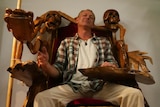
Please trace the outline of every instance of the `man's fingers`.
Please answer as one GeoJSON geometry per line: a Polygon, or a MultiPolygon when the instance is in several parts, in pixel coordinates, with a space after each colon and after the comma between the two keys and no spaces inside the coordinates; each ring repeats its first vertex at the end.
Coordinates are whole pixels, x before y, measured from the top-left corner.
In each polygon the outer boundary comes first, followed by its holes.
{"type": "Polygon", "coordinates": [[[108,66],[115,67],[117,66],[113,64],[108,62],[105,62],[101,64],[101,67],[108,66]]]}
{"type": "Polygon", "coordinates": [[[42,53],[47,54],[47,50],[46,47],[42,47],[42,51],[41,49],[42,53]]]}

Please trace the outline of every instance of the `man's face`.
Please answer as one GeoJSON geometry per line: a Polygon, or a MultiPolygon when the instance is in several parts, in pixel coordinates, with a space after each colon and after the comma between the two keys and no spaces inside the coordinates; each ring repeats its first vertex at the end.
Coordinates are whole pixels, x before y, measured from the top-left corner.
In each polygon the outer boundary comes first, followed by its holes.
{"type": "Polygon", "coordinates": [[[95,18],[94,14],[90,11],[89,10],[85,10],[83,11],[79,14],[79,15],[76,20],[78,25],[81,26],[89,27],[93,27],[95,19],[95,18]]]}

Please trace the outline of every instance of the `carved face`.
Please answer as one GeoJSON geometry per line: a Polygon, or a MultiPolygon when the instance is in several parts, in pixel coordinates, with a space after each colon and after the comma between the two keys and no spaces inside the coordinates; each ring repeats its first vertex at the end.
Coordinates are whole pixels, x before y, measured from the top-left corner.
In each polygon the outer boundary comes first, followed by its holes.
{"type": "Polygon", "coordinates": [[[45,16],[45,25],[49,30],[53,30],[57,28],[58,28],[61,23],[61,17],[57,11],[50,11],[46,13],[45,16]]]}
{"type": "Polygon", "coordinates": [[[113,9],[111,9],[107,10],[104,14],[103,19],[106,27],[110,29],[110,30],[117,31],[118,29],[116,26],[116,24],[118,24],[120,20],[119,14],[118,11],[117,11],[113,9]]]}

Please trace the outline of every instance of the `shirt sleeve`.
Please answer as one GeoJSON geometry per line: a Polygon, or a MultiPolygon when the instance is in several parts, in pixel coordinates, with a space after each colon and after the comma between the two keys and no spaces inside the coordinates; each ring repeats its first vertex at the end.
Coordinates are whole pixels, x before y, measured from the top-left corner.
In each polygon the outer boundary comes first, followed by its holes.
{"type": "Polygon", "coordinates": [[[67,56],[66,53],[66,44],[65,40],[63,40],[60,45],[57,51],[55,63],[53,64],[57,69],[59,72],[61,77],[63,74],[62,70],[63,71],[64,71],[66,67],[67,63],[66,65],[67,62],[66,57],[67,56]]]}
{"type": "Polygon", "coordinates": [[[112,47],[110,42],[111,41],[107,40],[106,39],[107,45],[105,52],[105,61],[109,62],[116,65],[117,67],[118,65],[118,64],[114,56],[112,51],[112,47]]]}

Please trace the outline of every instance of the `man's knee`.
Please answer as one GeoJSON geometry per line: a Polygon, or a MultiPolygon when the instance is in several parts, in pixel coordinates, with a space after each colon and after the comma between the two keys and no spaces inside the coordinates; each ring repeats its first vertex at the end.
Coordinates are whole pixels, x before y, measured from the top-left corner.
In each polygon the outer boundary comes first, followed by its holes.
{"type": "Polygon", "coordinates": [[[136,88],[129,88],[127,91],[127,96],[131,96],[132,97],[133,96],[139,98],[144,98],[141,90],[136,88]]]}

